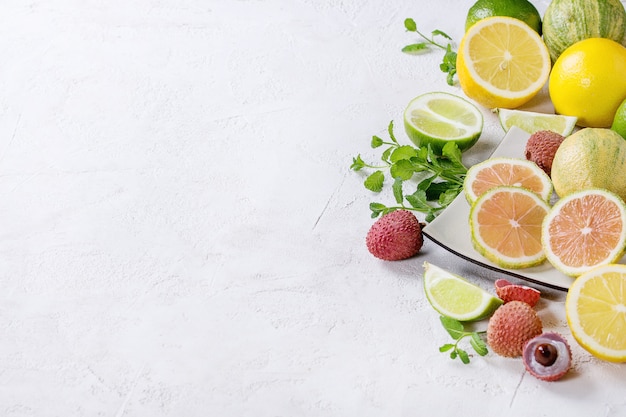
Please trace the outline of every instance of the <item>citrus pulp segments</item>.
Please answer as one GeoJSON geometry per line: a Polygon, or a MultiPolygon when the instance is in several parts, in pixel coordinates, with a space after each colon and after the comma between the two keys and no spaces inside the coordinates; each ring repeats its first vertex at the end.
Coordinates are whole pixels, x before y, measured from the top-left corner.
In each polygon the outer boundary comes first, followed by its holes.
{"type": "Polygon", "coordinates": [[[542,227],[542,241],[548,261],[557,269],[569,276],[578,276],[596,266],[617,262],[622,257],[626,242],[626,207],[620,197],[611,192],[601,189],[587,189],[570,194],[557,201],[544,220],[542,227]]]}
{"type": "Polygon", "coordinates": [[[538,194],[544,201],[549,201],[553,192],[552,182],[549,176],[533,162],[526,159],[518,158],[494,157],[474,165],[468,169],[464,182],[464,190],[467,200],[471,204],[483,193],[492,188],[505,185],[512,186],[517,186],[526,188],[538,194]]]}
{"type": "Polygon", "coordinates": [[[516,269],[529,267],[541,264],[545,261],[545,255],[541,241],[541,227],[543,219],[550,209],[549,204],[532,191],[520,187],[506,186],[500,186],[487,191],[476,200],[470,209],[470,225],[472,244],[479,253],[491,261],[504,268],[516,269]]]}
{"type": "Polygon", "coordinates": [[[565,306],[567,321],[573,336],[582,347],[597,357],[612,362],[626,362],[626,297],[626,265],[618,264],[609,264],[594,268],[578,277],[570,287],[566,299],[565,306]]]}
{"type": "Polygon", "coordinates": [[[423,284],[425,293],[430,304],[436,311],[445,316],[461,321],[471,321],[483,319],[491,315],[502,303],[500,299],[463,278],[428,262],[424,262],[423,284]]]}
{"type": "Polygon", "coordinates": [[[531,134],[541,130],[550,130],[565,136],[570,135],[573,131],[577,121],[577,117],[553,114],[540,113],[529,111],[506,109],[497,109],[498,117],[503,130],[507,133],[511,126],[516,126],[531,134]]]}
{"type": "Polygon", "coordinates": [[[516,108],[527,102],[539,92],[549,78],[551,63],[548,51],[539,34],[518,19],[502,16],[496,16],[483,19],[471,26],[462,38],[457,55],[457,73],[460,85],[467,96],[489,108],[516,108]]]}
{"type": "Polygon", "coordinates": [[[404,113],[404,123],[406,132],[410,139],[418,146],[423,146],[430,144],[435,151],[440,153],[444,145],[448,142],[456,142],[460,150],[465,150],[474,145],[481,135],[483,127],[483,115],[477,107],[465,99],[451,94],[440,92],[431,92],[419,96],[413,99],[407,106],[404,113]]]}

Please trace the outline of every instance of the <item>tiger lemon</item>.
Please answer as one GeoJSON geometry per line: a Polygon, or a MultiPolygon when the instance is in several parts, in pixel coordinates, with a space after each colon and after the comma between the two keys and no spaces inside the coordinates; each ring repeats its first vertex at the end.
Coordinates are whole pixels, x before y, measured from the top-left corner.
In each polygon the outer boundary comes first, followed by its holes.
{"type": "Polygon", "coordinates": [[[602,128],[584,128],[565,138],[556,151],[552,164],[551,176],[555,192],[561,198],[580,190],[592,188],[603,188],[618,195],[626,201],[626,140],[613,130],[602,128]]]}

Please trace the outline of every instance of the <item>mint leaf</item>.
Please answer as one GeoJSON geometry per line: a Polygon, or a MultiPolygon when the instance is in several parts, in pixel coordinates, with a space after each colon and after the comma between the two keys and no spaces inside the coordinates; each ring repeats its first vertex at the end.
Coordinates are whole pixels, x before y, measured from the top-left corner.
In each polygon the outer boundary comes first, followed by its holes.
{"type": "Polygon", "coordinates": [[[453,339],[457,340],[464,334],[465,330],[463,324],[457,320],[446,316],[440,316],[440,320],[443,326],[453,339]]]}
{"type": "Polygon", "coordinates": [[[406,145],[404,146],[400,146],[394,149],[390,156],[390,160],[393,164],[393,162],[397,162],[401,160],[408,160],[412,158],[417,156],[417,152],[415,148],[411,146],[406,145]]]}
{"type": "Polygon", "coordinates": [[[411,179],[414,173],[413,165],[407,160],[400,160],[390,166],[390,172],[391,176],[395,178],[399,178],[403,180],[407,180],[411,179]]]}
{"type": "Polygon", "coordinates": [[[470,343],[473,348],[477,354],[481,355],[479,356],[484,356],[488,354],[488,349],[486,344],[483,339],[482,339],[478,333],[475,332],[471,334],[470,343]]]}
{"type": "Polygon", "coordinates": [[[428,51],[428,44],[424,43],[415,43],[417,44],[412,44],[404,46],[401,50],[403,52],[409,54],[414,54],[421,53],[427,51],[428,51]]]}
{"type": "Polygon", "coordinates": [[[382,191],[384,180],[384,175],[382,171],[378,170],[368,176],[365,181],[364,184],[367,189],[374,192],[378,192],[382,191]]]}
{"type": "Polygon", "coordinates": [[[402,186],[403,180],[400,178],[396,178],[392,187],[393,192],[396,202],[396,203],[400,204],[402,203],[404,199],[402,186]]]}
{"type": "Polygon", "coordinates": [[[351,169],[355,171],[358,171],[362,169],[365,165],[365,164],[360,155],[360,154],[353,158],[353,162],[349,169],[351,169]]]}
{"type": "Polygon", "coordinates": [[[453,359],[459,358],[464,364],[468,364],[470,361],[470,356],[467,351],[458,346],[461,340],[468,337],[470,338],[469,343],[476,353],[481,356],[485,356],[488,352],[487,346],[481,336],[484,332],[467,332],[464,327],[463,323],[455,319],[445,316],[440,316],[440,320],[443,326],[448,333],[456,342],[452,344],[448,343],[443,345],[439,348],[440,352],[445,352],[450,351],[450,358],[453,359]]]}
{"type": "Polygon", "coordinates": [[[457,54],[452,47],[452,39],[449,35],[442,31],[437,29],[433,30],[430,37],[426,36],[418,30],[415,21],[410,18],[404,19],[404,25],[407,31],[416,33],[425,42],[414,43],[406,46],[401,50],[406,53],[415,54],[425,51],[433,47],[439,48],[445,51],[441,63],[439,67],[441,71],[447,74],[446,80],[449,85],[454,85],[454,78],[456,74],[456,62],[457,54]],[[443,38],[444,42],[440,43],[434,40],[436,37],[443,38]]]}
{"type": "Polygon", "coordinates": [[[415,32],[417,29],[417,27],[415,22],[412,18],[408,18],[404,20],[404,25],[407,31],[415,32]]]}
{"type": "Polygon", "coordinates": [[[372,138],[371,143],[371,147],[373,148],[377,148],[383,145],[383,140],[379,137],[375,135],[372,138]]]}

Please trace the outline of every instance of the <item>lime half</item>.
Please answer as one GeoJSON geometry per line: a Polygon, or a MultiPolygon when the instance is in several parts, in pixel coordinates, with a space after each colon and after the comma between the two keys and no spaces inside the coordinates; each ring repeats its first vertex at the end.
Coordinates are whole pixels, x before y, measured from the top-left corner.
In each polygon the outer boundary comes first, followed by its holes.
{"type": "Polygon", "coordinates": [[[483,115],[477,107],[465,99],[451,94],[440,92],[430,92],[417,97],[409,103],[404,113],[404,122],[406,133],[415,144],[420,147],[430,145],[435,152],[440,153],[447,142],[455,142],[461,151],[468,149],[476,143],[482,133],[483,123],[483,115]]]}
{"type": "Polygon", "coordinates": [[[491,315],[503,302],[502,300],[463,278],[425,261],[423,279],[425,292],[428,300],[435,310],[441,314],[462,321],[471,321],[483,319],[491,315]]]}
{"type": "Polygon", "coordinates": [[[497,110],[500,123],[506,133],[513,125],[520,128],[531,134],[541,130],[548,130],[553,131],[562,135],[567,136],[571,134],[577,122],[577,117],[518,110],[514,110],[501,108],[497,110]]]}

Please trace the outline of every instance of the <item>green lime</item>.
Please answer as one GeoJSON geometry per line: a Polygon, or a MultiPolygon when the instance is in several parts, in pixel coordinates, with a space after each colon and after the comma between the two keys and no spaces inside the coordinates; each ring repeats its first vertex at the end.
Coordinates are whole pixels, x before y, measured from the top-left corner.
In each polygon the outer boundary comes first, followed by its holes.
{"type": "Polygon", "coordinates": [[[516,126],[531,134],[541,130],[549,130],[560,134],[563,136],[567,136],[571,134],[578,120],[576,116],[570,116],[551,114],[540,113],[536,112],[506,109],[497,109],[497,111],[500,123],[506,133],[512,126],[516,126]]]}
{"type": "Polygon", "coordinates": [[[542,26],[541,17],[538,11],[533,4],[526,0],[478,0],[469,8],[466,20],[465,30],[478,21],[487,17],[496,16],[506,16],[518,19],[526,23],[534,30],[541,35],[542,31],[542,26]]]}
{"type": "Polygon", "coordinates": [[[430,144],[434,152],[441,153],[443,146],[449,142],[455,142],[461,151],[468,149],[476,143],[482,133],[483,123],[483,115],[477,107],[468,101],[455,95],[441,92],[430,92],[417,97],[409,103],[404,113],[404,123],[406,132],[410,139],[418,146],[426,146],[430,144]]]}
{"type": "Polygon", "coordinates": [[[503,302],[502,300],[463,278],[425,261],[423,279],[425,292],[428,300],[434,309],[441,314],[462,321],[471,321],[483,319],[491,315],[503,302]]]}
{"type": "Polygon", "coordinates": [[[618,133],[624,138],[626,139],[626,98],[617,109],[611,128],[613,130],[618,133]]]}

